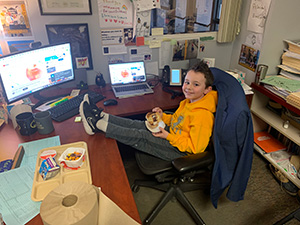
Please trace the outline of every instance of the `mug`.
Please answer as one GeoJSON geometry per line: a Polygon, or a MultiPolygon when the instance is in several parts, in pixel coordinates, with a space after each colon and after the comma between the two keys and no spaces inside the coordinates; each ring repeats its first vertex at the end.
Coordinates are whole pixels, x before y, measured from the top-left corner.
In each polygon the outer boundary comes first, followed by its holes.
{"type": "Polygon", "coordinates": [[[17,121],[19,131],[21,135],[25,135],[27,136],[33,134],[37,131],[36,123],[34,119],[33,114],[30,112],[25,112],[16,116],[16,123],[17,121]]]}
{"type": "Polygon", "coordinates": [[[41,134],[47,134],[51,133],[54,129],[53,122],[52,124],[51,112],[47,111],[42,111],[44,112],[39,112],[35,114],[34,115],[34,119],[35,119],[38,131],[41,134]]]}

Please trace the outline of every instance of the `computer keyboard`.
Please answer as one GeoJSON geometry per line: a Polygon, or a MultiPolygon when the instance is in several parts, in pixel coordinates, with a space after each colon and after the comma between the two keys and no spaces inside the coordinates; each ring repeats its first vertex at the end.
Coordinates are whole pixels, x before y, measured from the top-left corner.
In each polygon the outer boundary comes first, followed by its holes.
{"type": "MultiPolygon", "coordinates": [[[[50,111],[52,119],[56,121],[61,122],[74,116],[78,114],[79,112],[79,106],[82,101],[84,96],[86,93],[78,95],[72,98],[67,101],[63,102],[58,105],[51,108],[47,111],[50,111]]],[[[93,103],[96,103],[105,98],[102,94],[94,92],[95,91],[88,91],[87,94],[89,95],[90,99],[93,103]]]]}
{"type": "Polygon", "coordinates": [[[115,89],[117,92],[132,91],[137,90],[148,89],[148,86],[145,84],[141,84],[139,85],[133,85],[131,86],[129,85],[121,87],[115,87],[115,89]]]}

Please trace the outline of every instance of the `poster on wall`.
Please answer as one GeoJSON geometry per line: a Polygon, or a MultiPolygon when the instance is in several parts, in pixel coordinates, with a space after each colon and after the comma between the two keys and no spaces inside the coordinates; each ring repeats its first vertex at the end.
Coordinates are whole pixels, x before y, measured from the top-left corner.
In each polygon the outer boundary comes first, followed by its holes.
{"type": "Polygon", "coordinates": [[[26,2],[23,0],[11,0],[9,1],[0,1],[0,17],[2,29],[2,31],[4,38],[9,39],[13,39],[26,37],[30,37],[32,36],[32,32],[26,8],[26,2]]]}
{"type": "Polygon", "coordinates": [[[138,37],[142,36],[146,37],[150,36],[151,11],[149,9],[148,11],[138,12],[136,14],[136,36],[138,37]]]}
{"type": "Polygon", "coordinates": [[[251,3],[250,8],[247,25],[247,30],[257,33],[263,33],[264,31],[265,24],[268,14],[270,6],[271,0],[252,0],[251,3]]]}
{"type": "Polygon", "coordinates": [[[131,1],[129,0],[109,0],[111,1],[103,0],[98,0],[98,5],[99,17],[100,27],[103,28],[117,28],[124,27],[122,28],[132,27],[133,23],[133,5],[131,1]]]}
{"type": "Polygon", "coordinates": [[[244,67],[254,72],[255,72],[257,65],[259,57],[260,51],[243,44],[242,43],[241,50],[239,60],[238,64],[239,64],[244,67]]]}
{"type": "Polygon", "coordinates": [[[108,29],[106,30],[101,30],[101,34],[102,46],[105,45],[115,45],[124,44],[124,36],[123,29],[108,29]]]}
{"type": "Polygon", "coordinates": [[[12,53],[18,51],[22,51],[30,49],[30,44],[34,42],[34,40],[22,40],[20,41],[7,41],[7,43],[11,54],[12,53]]]}
{"type": "Polygon", "coordinates": [[[93,69],[92,58],[90,46],[88,27],[88,24],[57,24],[55,25],[46,25],[47,34],[48,36],[49,44],[55,44],[67,42],[71,43],[71,48],[73,61],[73,65],[75,69],[85,69],[89,70],[93,69]]]}
{"type": "Polygon", "coordinates": [[[199,40],[197,39],[193,39],[191,40],[180,40],[175,43],[173,47],[173,57],[172,61],[177,61],[190,59],[197,58],[198,52],[198,48],[199,40]]]}

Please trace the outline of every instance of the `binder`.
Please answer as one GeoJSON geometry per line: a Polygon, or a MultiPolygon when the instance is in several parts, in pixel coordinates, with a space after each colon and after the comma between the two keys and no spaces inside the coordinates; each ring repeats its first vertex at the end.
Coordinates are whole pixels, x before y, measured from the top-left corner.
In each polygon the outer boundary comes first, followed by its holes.
{"type": "Polygon", "coordinates": [[[261,149],[267,153],[269,153],[282,150],[286,150],[286,146],[284,145],[267,132],[265,131],[261,132],[255,132],[254,135],[254,141],[261,149]]]}

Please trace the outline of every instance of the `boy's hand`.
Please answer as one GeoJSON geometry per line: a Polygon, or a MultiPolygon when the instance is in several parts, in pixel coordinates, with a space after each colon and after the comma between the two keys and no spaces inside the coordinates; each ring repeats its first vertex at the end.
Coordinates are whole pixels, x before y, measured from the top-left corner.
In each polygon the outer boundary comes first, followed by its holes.
{"type": "Polygon", "coordinates": [[[161,108],[157,107],[156,107],[152,109],[152,112],[155,112],[159,114],[162,119],[163,113],[163,112],[161,108]]]}
{"type": "Polygon", "coordinates": [[[159,126],[160,132],[154,133],[152,133],[153,136],[158,137],[165,139],[166,139],[169,133],[170,132],[167,132],[164,128],[160,127],[159,126]]]}

